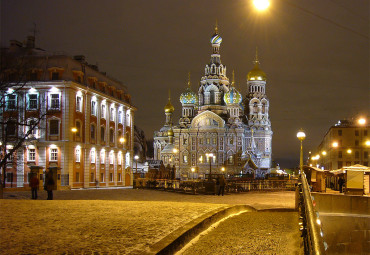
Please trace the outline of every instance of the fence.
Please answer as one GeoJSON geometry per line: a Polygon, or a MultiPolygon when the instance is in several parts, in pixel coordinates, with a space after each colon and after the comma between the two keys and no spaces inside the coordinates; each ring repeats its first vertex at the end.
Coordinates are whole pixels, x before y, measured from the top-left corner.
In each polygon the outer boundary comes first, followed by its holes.
{"type": "MultiPolygon", "coordinates": [[[[176,180],[162,179],[152,180],[144,178],[139,178],[134,180],[134,188],[154,189],[190,193],[206,193],[206,187],[210,182],[207,180],[190,180],[186,181],[176,180]]],[[[254,191],[274,191],[291,190],[295,190],[297,180],[250,180],[246,181],[240,180],[229,180],[225,188],[225,193],[234,193],[254,191]]],[[[216,183],[211,181],[211,185],[213,185],[214,192],[216,192],[216,183]]]]}

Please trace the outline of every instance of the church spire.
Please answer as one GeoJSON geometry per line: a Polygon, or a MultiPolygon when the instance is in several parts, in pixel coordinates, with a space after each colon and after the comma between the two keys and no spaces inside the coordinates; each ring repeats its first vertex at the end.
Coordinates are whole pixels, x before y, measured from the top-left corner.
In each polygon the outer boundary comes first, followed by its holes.
{"type": "Polygon", "coordinates": [[[215,34],[218,34],[218,22],[216,18],[215,27],[215,34]]]}
{"type": "Polygon", "coordinates": [[[188,88],[191,89],[191,72],[188,72],[188,82],[187,85],[188,83],[188,88]]]}

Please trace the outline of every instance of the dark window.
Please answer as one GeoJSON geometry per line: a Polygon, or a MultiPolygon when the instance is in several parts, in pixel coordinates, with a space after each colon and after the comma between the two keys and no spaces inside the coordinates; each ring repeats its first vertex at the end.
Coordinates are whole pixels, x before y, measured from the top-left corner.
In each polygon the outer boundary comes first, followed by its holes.
{"type": "Polygon", "coordinates": [[[38,77],[37,72],[34,72],[30,73],[30,80],[33,81],[37,81],[38,79],[38,77]]]}
{"type": "Polygon", "coordinates": [[[368,161],[364,161],[363,164],[364,166],[368,166],[368,161]]]}
{"type": "Polygon", "coordinates": [[[368,156],[368,152],[366,150],[364,153],[364,160],[367,160],[368,156]]]}
{"type": "Polygon", "coordinates": [[[16,95],[8,95],[7,98],[7,109],[10,110],[15,110],[16,108],[16,95]]]}
{"type": "Polygon", "coordinates": [[[342,158],[342,151],[338,151],[338,158],[342,158]]]}
{"type": "Polygon", "coordinates": [[[359,130],[355,130],[355,136],[359,136],[359,130]]]}
{"type": "Polygon", "coordinates": [[[59,80],[59,73],[57,72],[52,72],[52,80],[59,80]]]}
{"type": "Polygon", "coordinates": [[[338,161],[338,169],[343,167],[343,162],[342,161],[338,161]]]}
{"type": "Polygon", "coordinates": [[[29,109],[32,110],[36,110],[38,107],[38,95],[36,94],[29,94],[29,109]]]}
{"type": "Polygon", "coordinates": [[[355,157],[357,160],[360,156],[359,151],[356,151],[355,153],[355,157]]]}
{"type": "Polygon", "coordinates": [[[351,161],[347,161],[346,164],[346,166],[351,166],[351,161]]]}
{"type": "Polygon", "coordinates": [[[78,83],[82,83],[82,79],[81,76],[77,76],[77,81],[78,83]]]}
{"type": "Polygon", "coordinates": [[[91,131],[91,139],[95,139],[95,125],[92,124],[90,129],[91,131]]]}
{"type": "Polygon", "coordinates": [[[105,141],[105,128],[103,127],[101,127],[101,140],[102,142],[105,141]]]}
{"type": "Polygon", "coordinates": [[[59,120],[50,120],[50,125],[49,134],[52,135],[58,135],[59,133],[59,120]]]}
{"type": "Polygon", "coordinates": [[[359,140],[355,140],[355,146],[359,146],[359,140]]]}
{"type": "Polygon", "coordinates": [[[81,124],[78,120],[76,123],[76,130],[77,128],[76,136],[79,137],[81,136],[81,124]]]}
{"type": "Polygon", "coordinates": [[[112,129],[110,129],[110,143],[113,143],[114,141],[114,130],[112,129]]]}
{"type": "Polygon", "coordinates": [[[338,136],[342,136],[342,130],[338,130],[338,136]]]}
{"type": "Polygon", "coordinates": [[[368,135],[368,131],[366,130],[364,130],[364,136],[367,136],[368,135]]]}
{"type": "Polygon", "coordinates": [[[14,136],[16,135],[17,127],[16,122],[12,121],[10,121],[7,123],[6,130],[7,136],[14,136]]]}

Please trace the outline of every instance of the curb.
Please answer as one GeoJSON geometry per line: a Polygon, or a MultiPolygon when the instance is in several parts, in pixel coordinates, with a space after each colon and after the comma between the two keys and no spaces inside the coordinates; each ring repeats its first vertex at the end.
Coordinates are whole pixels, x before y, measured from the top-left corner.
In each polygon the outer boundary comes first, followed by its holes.
{"type": "Polygon", "coordinates": [[[146,252],[146,254],[173,254],[179,250],[196,236],[203,231],[216,222],[232,214],[245,210],[249,212],[258,211],[252,207],[245,205],[235,205],[237,206],[226,207],[222,207],[218,209],[212,211],[190,222],[171,233],[165,237],[161,240],[150,247],[150,251],[146,252]]]}

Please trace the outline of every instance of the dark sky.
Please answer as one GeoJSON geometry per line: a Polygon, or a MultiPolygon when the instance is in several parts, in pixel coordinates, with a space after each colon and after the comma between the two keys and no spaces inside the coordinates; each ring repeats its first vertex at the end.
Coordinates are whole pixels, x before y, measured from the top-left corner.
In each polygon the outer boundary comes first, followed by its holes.
{"type": "Polygon", "coordinates": [[[1,0],[1,46],[8,46],[10,39],[24,40],[27,35],[32,34],[33,23],[37,23],[36,45],[49,51],[65,51],[69,56],[84,54],[90,64],[98,63],[100,70],[124,83],[132,95],[134,105],[139,108],[134,119],[150,138],[163,124],[165,119],[163,109],[167,101],[168,88],[171,89],[172,101],[176,109],[175,120],[180,116],[181,106],[178,98],[187,85],[187,75],[190,70],[193,89],[197,88],[206,63],[210,61],[211,45],[209,41],[217,18],[219,26],[219,32],[223,39],[221,47],[221,58],[227,69],[229,79],[234,68],[237,87],[241,87],[242,95],[246,93],[246,75],[252,69],[256,46],[258,48],[261,67],[267,74],[267,94],[270,101],[270,114],[273,132],[273,158],[284,167],[296,166],[299,160],[299,142],[295,134],[302,127],[307,135],[304,145],[305,152],[318,146],[329,127],[341,119],[355,117],[359,115],[369,116],[370,102],[369,61],[370,57],[369,36],[369,0],[270,0],[271,6],[268,12],[256,14],[249,0],[157,0],[85,1],[73,0],[34,1],[1,0]]]}

